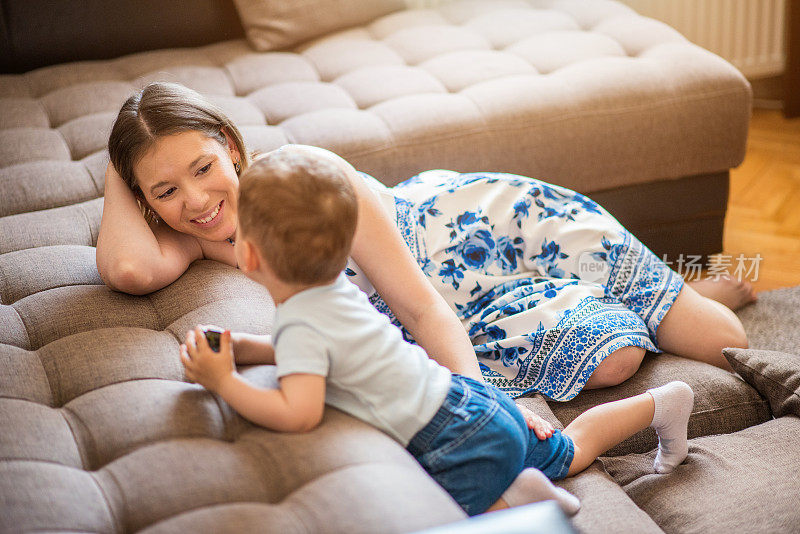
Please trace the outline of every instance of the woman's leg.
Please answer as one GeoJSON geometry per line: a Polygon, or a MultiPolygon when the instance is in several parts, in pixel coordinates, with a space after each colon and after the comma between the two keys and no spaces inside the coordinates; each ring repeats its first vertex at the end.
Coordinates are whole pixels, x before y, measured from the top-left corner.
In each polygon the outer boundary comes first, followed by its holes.
{"type": "Polygon", "coordinates": [[[591,375],[584,386],[585,389],[595,389],[614,386],[620,384],[634,375],[639,368],[646,352],[645,349],[635,346],[628,346],[617,350],[608,355],[598,366],[591,375]]]}
{"type": "Polygon", "coordinates": [[[645,322],[634,312],[604,295],[603,287],[574,280],[545,280],[539,283],[518,287],[503,293],[496,287],[492,300],[469,321],[468,330],[481,363],[488,367],[484,372],[488,380],[513,393],[523,393],[532,389],[560,401],[570,400],[588,383],[590,387],[605,387],[619,384],[633,375],[638,368],[647,350],[658,351],[645,322]],[[507,369],[516,369],[512,375],[507,369]]]}
{"type": "Polygon", "coordinates": [[[658,346],[663,350],[684,357],[705,362],[730,371],[730,366],[722,354],[722,349],[726,347],[748,348],[748,340],[741,322],[731,309],[716,301],[701,295],[691,286],[687,284],[683,288],[662,321],[657,331],[658,346]]]}
{"type": "MultiPolygon", "coordinates": [[[[665,316],[657,330],[658,346],[664,351],[688,358],[705,362],[727,370],[732,370],[722,353],[724,347],[737,347],[746,348],[748,344],[747,336],[739,319],[730,309],[717,301],[699,294],[691,284],[685,284],[672,306],[665,316]]],[[[593,389],[613,386],[620,384],[632,376],[638,370],[646,351],[636,346],[628,346],[613,352],[600,363],[587,382],[584,388],[593,389]]]]}
{"type": "MultiPolygon", "coordinates": [[[[708,363],[727,370],[731,369],[721,350],[726,347],[748,347],[748,342],[743,326],[732,310],[740,308],[756,299],[751,284],[726,276],[686,283],[673,271],[621,226],[617,237],[603,242],[603,248],[609,249],[607,255],[593,250],[588,257],[602,260],[595,267],[606,265],[601,281],[610,294],[642,318],[659,350],[708,363]]],[[[635,347],[628,347],[610,354],[597,368],[587,382],[587,387],[594,388],[617,385],[633,375],[641,363],[645,352],[635,347]]],[[[578,256],[586,261],[587,255],[584,251],[578,256]]],[[[597,270],[585,269],[588,275],[597,270]]]]}

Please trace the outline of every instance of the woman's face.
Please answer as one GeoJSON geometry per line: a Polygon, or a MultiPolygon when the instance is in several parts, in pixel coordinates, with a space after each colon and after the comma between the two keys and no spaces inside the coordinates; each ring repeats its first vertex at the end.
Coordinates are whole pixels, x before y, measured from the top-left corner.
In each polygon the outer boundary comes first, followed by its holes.
{"type": "Polygon", "coordinates": [[[237,225],[237,205],[238,179],[233,164],[241,158],[230,137],[226,148],[216,140],[196,131],[188,131],[158,139],[155,143],[134,166],[134,174],[148,204],[166,224],[178,231],[211,241],[221,241],[233,235],[237,225]]]}

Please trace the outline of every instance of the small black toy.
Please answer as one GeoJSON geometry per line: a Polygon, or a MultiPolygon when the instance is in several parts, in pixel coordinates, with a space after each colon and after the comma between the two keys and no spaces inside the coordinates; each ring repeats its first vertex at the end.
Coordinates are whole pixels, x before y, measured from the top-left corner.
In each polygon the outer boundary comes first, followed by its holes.
{"type": "Polygon", "coordinates": [[[220,345],[221,335],[225,332],[219,328],[211,327],[208,328],[204,328],[203,331],[210,347],[214,352],[220,352],[220,345]]]}

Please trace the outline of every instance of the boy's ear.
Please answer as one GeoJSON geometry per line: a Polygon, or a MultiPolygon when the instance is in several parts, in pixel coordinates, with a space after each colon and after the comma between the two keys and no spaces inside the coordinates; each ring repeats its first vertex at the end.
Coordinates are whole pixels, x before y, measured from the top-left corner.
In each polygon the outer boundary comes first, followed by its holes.
{"type": "Polygon", "coordinates": [[[243,248],[242,252],[244,264],[239,266],[240,269],[247,273],[259,270],[261,261],[256,248],[250,241],[245,238],[240,237],[243,242],[242,244],[243,248]]]}

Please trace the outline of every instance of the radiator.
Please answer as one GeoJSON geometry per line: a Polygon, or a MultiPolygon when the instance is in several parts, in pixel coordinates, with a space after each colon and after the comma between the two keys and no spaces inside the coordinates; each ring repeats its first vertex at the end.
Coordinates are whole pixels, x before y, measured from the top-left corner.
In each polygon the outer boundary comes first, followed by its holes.
{"type": "Polygon", "coordinates": [[[786,10],[785,0],[621,0],[641,14],[663,21],[677,30],[691,41],[721,56],[733,64],[747,77],[755,78],[781,74],[785,67],[784,22],[786,10]]]}
{"type": "MultiPolygon", "coordinates": [[[[737,67],[747,77],[756,78],[782,74],[785,65],[784,24],[786,9],[785,0],[620,0],[641,14],[667,23],[695,43],[721,56],[737,67]]],[[[410,7],[422,8],[439,6],[452,0],[406,0],[410,7]]]]}

